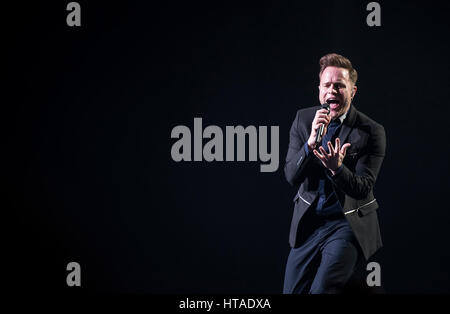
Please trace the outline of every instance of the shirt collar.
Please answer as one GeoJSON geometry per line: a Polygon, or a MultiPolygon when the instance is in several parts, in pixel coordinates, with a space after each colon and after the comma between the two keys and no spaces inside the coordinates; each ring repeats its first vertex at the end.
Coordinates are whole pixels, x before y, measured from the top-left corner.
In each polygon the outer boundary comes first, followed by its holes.
{"type": "Polygon", "coordinates": [[[350,109],[350,106],[349,108],[345,113],[338,117],[338,120],[339,118],[341,124],[342,124],[347,116],[348,113],[350,109]]]}

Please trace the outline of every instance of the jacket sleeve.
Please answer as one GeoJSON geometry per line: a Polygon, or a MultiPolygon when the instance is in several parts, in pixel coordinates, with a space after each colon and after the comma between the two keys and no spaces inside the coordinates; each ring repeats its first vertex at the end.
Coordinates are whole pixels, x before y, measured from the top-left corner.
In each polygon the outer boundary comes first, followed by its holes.
{"type": "Polygon", "coordinates": [[[292,185],[297,185],[301,183],[304,179],[306,174],[307,169],[307,165],[313,156],[312,152],[308,154],[305,150],[304,144],[306,143],[309,136],[307,133],[306,127],[300,124],[300,111],[298,111],[295,119],[291,127],[290,132],[289,146],[284,169],[285,176],[288,182],[292,185]]]}
{"type": "Polygon", "coordinates": [[[364,150],[365,152],[356,163],[355,172],[353,172],[343,164],[342,170],[334,176],[330,177],[333,183],[346,194],[355,199],[362,199],[366,198],[373,188],[385,155],[386,143],[386,137],[384,128],[380,125],[377,125],[369,136],[367,146],[364,150]]]}

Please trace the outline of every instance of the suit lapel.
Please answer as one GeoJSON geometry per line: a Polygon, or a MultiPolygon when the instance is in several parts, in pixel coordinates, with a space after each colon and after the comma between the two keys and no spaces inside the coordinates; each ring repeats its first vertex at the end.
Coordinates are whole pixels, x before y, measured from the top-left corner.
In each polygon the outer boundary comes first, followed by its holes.
{"type": "Polygon", "coordinates": [[[348,114],[346,118],[343,123],[338,136],[342,145],[344,144],[349,134],[353,128],[354,124],[356,120],[356,109],[353,104],[350,107],[348,114]]]}

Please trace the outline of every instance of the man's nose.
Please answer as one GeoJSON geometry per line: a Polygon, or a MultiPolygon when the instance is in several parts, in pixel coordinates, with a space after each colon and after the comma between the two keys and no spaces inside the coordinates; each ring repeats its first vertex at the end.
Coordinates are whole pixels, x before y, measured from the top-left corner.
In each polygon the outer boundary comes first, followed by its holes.
{"type": "Polygon", "coordinates": [[[338,93],[338,90],[335,84],[331,84],[329,89],[328,91],[335,94],[336,93],[338,93]]]}

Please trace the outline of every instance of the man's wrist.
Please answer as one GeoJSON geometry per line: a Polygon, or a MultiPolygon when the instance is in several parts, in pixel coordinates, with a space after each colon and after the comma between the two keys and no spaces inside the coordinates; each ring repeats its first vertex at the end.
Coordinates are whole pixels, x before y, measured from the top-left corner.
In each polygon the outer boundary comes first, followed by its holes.
{"type": "Polygon", "coordinates": [[[342,163],[339,167],[334,170],[330,169],[328,170],[331,172],[332,176],[334,176],[342,171],[343,165],[342,163]]]}
{"type": "Polygon", "coordinates": [[[313,151],[315,149],[316,145],[315,141],[314,144],[310,144],[309,140],[307,143],[307,145],[310,151],[313,151]]]}

